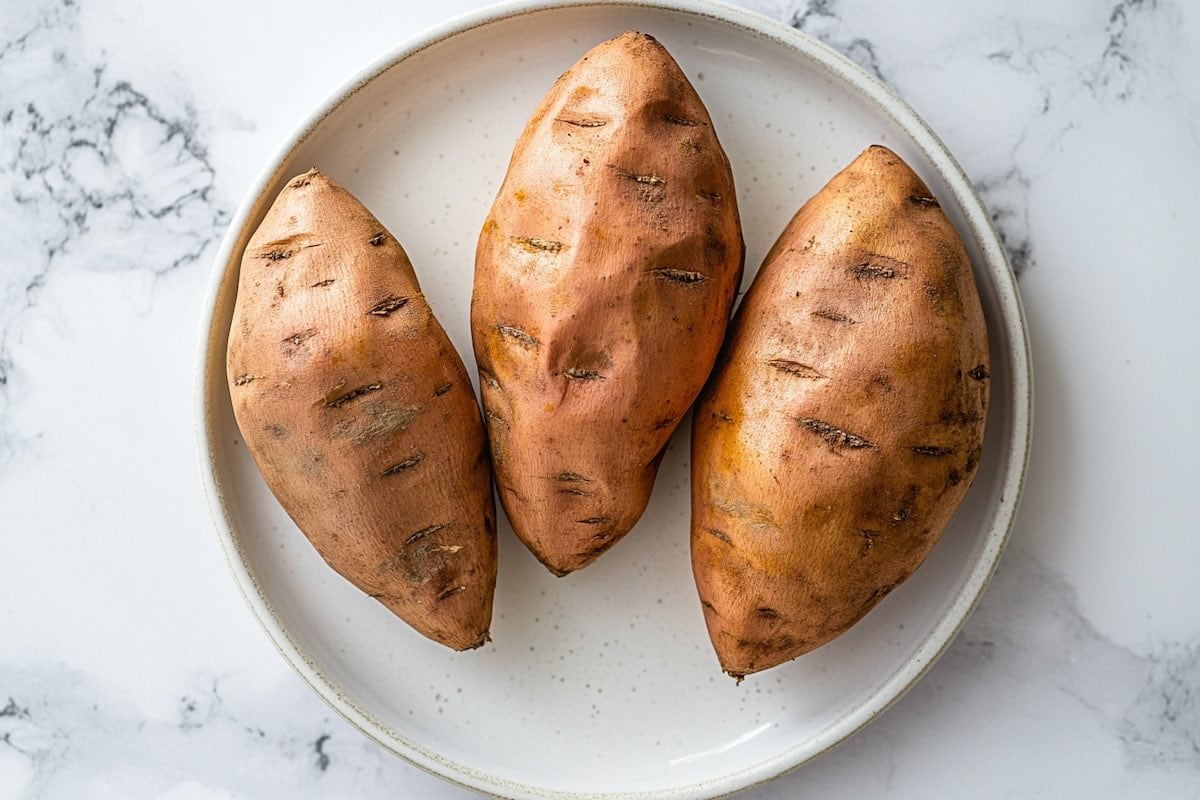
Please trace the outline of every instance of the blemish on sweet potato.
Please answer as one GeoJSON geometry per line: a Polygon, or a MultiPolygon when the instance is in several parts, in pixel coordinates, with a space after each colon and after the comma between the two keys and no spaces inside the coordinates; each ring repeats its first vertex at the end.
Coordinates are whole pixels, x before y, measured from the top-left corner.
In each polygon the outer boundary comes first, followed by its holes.
{"type": "Polygon", "coordinates": [[[381,316],[385,317],[396,311],[405,307],[410,301],[410,297],[391,295],[379,301],[369,308],[367,312],[368,315],[381,316]]]}
{"type": "MultiPolygon", "coordinates": [[[[348,391],[326,396],[325,407],[332,409],[337,409],[342,407],[354,400],[366,395],[379,391],[383,388],[382,383],[374,383],[370,384],[362,385],[348,391]]],[[[334,392],[340,391],[335,388],[334,392]]]]}
{"type": "Polygon", "coordinates": [[[890,279],[897,277],[897,272],[895,268],[888,264],[880,264],[868,262],[862,262],[851,266],[850,271],[854,277],[862,280],[881,279],[890,279]]]}
{"type": "Polygon", "coordinates": [[[480,367],[478,371],[480,378],[482,384],[492,390],[500,390],[501,386],[499,382],[491,372],[480,367]]]}
{"type": "Polygon", "coordinates": [[[732,546],[732,541],[729,536],[725,532],[715,528],[709,527],[705,527],[704,530],[708,533],[727,544],[732,546]]]}
{"type": "Polygon", "coordinates": [[[880,535],[879,531],[864,529],[854,530],[854,534],[862,539],[859,550],[859,558],[864,557],[869,554],[875,543],[875,541],[880,535]]]}
{"type": "Polygon", "coordinates": [[[570,116],[558,116],[555,121],[576,127],[585,128],[597,128],[605,126],[608,120],[596,117],[570,116]]]}
{"type": "Polygon", "coordinates": [[[418,451],[403,460],[387,468],[381,473],[381,477],[387,477],[399,474],[412,469],[422,462],[424,458],[424,454],[418,451]]]}
{"type": "Polygon", "coordinates": [[[536,237],[512,237],[512,241],[520,246],[524,249],[530,252],[541,252],[558,253],[563,250],[564,246],[562,242],[536,237]]]}
{"type": "Polygon", "coordinates": [[[796,420],[802,428],[815,434],[832,446],[853,449],[879,449],[876,445],[860,436],[843,430],[827,422],[811,418],[801,418],[796,420]]]}
{"type": "Polygon", "coordinates": [[[428,526],[417,531],[410,535],[405,541],[405,545],[410,545],[422,539],[446,528],[447,524],[436,524],[428,526]]]}
{"type": "Polygon", "coordinates": [[[850,325],[857,324],[857,321],[848,316],[829,309],[822,309],[811,312],[811,315],[817,317],[829,320],[838,323],[850,325]]]}
{"type": "Polygon", "coordinates": [[[311,328],[291,334],[281,341],[284,344],[296,347],[315,336],[317,332],[316,329],[311,328]]]}
{"type": "Polygon", "coordinates": [[[642,185],[653,187],[661,187],[666,185],[666,179],[654,173],[639,174],[639,173],[623,169],[614,165],[610,165],[620,176],[642,185]]]}
{"type": "Polygon", "coordinates": [[[802,363],[785,359],[774,359],[766,362],[768,366],[786,374],[801,378],[810,379],[823,379],[828,377],[811,366],[802,363]]]}
{"type": "Polygon", "coordinates": [[[410,424],[424,413],[425,407],[419,404],[402,406],[384,401],[367,401],[362,408],[362,413],[339,422],[332,430],[333,435],[340,438],[347,438],[362,444],[406,430],[410,424]]]}
{"type": "Polygon", "coordinates": [[[495,329],[503,336],[511,339],[526,348],[533,348],[537,347],[539,343],[537,339],[518,327],[504,324],[498,324],[495,329]]]}
{"type": "Polygon", "coordinates": [[[598,372],[578,367],[570,367],[563,372],[564,376],[572,380],[589,381],[600,381],[605,380],[605,376],[598,372]]]}
{"type": "Polygon", "coordinates": [[[663,282],[688,286],[695,286],[703,283],[707,281],[708,277],[702,273],[693,271],[671,268],[657,268],[648,271],[658,279],[663,282]]]}

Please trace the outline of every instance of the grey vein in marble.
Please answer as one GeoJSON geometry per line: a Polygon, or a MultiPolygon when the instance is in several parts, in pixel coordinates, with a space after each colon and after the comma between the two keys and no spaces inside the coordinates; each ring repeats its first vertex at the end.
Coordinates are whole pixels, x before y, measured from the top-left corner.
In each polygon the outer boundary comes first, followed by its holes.
{"type": "Polygon", "coordinates": [[[137,88],[136,82],[108,72],[103,53],[90,51],[80,31],[78,6],[70,2],[38,4],[24,11],[34,18],[16,35],[0,43],[0,180],[12,190],[0,197],[0,249],[6,261],[0,276],[0,468],[17,442],[8,414],[21,377],[12,352],[23,334],[22,319],[37,304],[40,291],[57,271],[145,270],[159,275],[196,261],[224,227],[229,214],[214,195],[214,173],[191,108],[176,114],[137,88]],[[124,244],[118,251],[106,248],[112,240],[124,244]]]}
{"type": "Polygon", "coordinates": [[[864,4],[844,4],[836,0],[809,0],[776,6],[763,2],[748,3],[833,47],[906,96],[910,71],[915,65],[961,71],[977,80],[983,91],[976,101],[984,104],[992,69],[1004,67],[1016,75],[1035,101],[1017,113],[1024,114],[990,140],[994,151],[964,160],[966,169],[991,212],[1017,275],[1037,263],[1029,201],[1031,182],[1050,169],[1067,133],[1087,124],[1087,119],[1106,103],[1128,101],[1149,86],[1176,85],[1163,79],[1172,73],[1170,48],[1161,48],[1164,40],[1186,48],[1177,35],[1179,12],[1177,4],[1161,0],[1120,0],[1114,4],[1088,6],[1089,23],[1068,32],[1060,29],[1049,6],[1031,25],[1029,9],[1007,10],[1001,7],[975,18],[969,47],[959,37],[948,43],[913,42],[900,48],[878,11],[864,4]]]}
{"type": "MultiPolygon", "coordinates": [[[[1061,576],[1035,559],[1018,540],[1010,546],[988,591],[967,626],[927,676],[890,711],[846,743],[806,767],[792,780],[748,793],[746,800],[783,800],[801,795],[847,797],[868,796],[880,786],[899,796],[936,796],[952,785],[956,796],[990,795],[995,786],[972,781],[992,781],[997,772],[1010,773],[1005,796],[1054,796],[1050,781],[1087,763],[1095,782],[1112,788],[1112,796],[1148,796],[1144,789],[1128,792],[1150,773],[1166,787],[1183,787],[1200,783],[1200,703],[1200,639],[1158,647],[1151,655],[1138,654],[1113,642],[1094,627],[1080,609],[1075,590],[1061,576]],[[977,741],[962,746],[991,765],[976,776],[969,763],[958,763],[957,771],[935,777],[928,772],[929,750],[951,745],[940,732],[922,728],[927,715],[953,721],[954,730],[975,730],[977,741]],[[1039,758],[1042,736],[1053,736],[1054,730],[1069,730],[1079,741],[1077,748],[1057,741],[1054,753],[1077,751],[1079,762],[1063,764],[1039,758]],[[1005,718],[1003,749],[989,752],[989,727],[997,717],[1005,718]],[[1089,748],[1119,742],[1121,764],[1091,756],[1089,748]],[[1023,704],[1000,712],[996,703],[1023,704]],[[1031,735],[1014,737],[1013,731],[1025,727],[1031,735]]],[[[1074,785],[1083,785],[1082,776],[1075,774],[1074,785]]]]}
{"type": "Polygon", "coordinates": [[[180,698],[174,719],[149,719],[83,674],[60,665],[41,664],[24,670],[0,665],[0,784],[6,776],[18,775],[18,785],[1,785],[0,790],[24,790],[19,796],[31,799],[104,796],[143,797],[150,790],[165,792],[186,787],[188,797],[320,797],[357,795],[365,785],[382,798],[387,788],[412,782],[402,776],[410,769],[338,719],[304,687],[293,683],[268,696],[239,695],[236,686],[228,700],[226,682],[215,678],[201,679],[180,698]],[[16,758],[19,769],[3,761],[16,758]]]}
{"type": "Polygon", "coordinates": [[[808,34],[831,46],[882,80],[884,76],[880,69],[875,46],[870,39],[860,36],[851,35],[842,24],[838,11],[839,0],[808,0],[804,8],[793,11],[787,21],[791,26],[808,34]]]}

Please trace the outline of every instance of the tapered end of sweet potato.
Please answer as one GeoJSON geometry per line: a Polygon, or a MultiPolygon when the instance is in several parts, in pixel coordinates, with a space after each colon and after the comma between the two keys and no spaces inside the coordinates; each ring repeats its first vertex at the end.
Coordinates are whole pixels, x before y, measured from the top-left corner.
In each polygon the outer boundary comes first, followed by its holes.
{"type": "Polygon", "coordinates": [[[620,470],[605,469],[599,458],[575,461],[577,471],[547,470],[544,465],[532,465],[524,472],[533,476],[531,480],[522,482],[522,493],[501,489],[502,503],[518,536],[545,567],[556,576],[562,577],[590,564],[615,544],[633,528],[648,503],[654,476],[653,472],[634,469],[634,474],[620,474],[620,470]]]}
{"type": "Polygon", "coordinates": [[[390,601],[379,597],[380,602],[391,611],[403,619],[419,633],[430,639],[457,651],[475,650],[490,641],[490,624],[492,613],[491,591],[484,596],[479,592],[475,598],[465,594],[457,609],[440,609],[438,614],[425,616],[415,614],[411,603],[390,601]]]}

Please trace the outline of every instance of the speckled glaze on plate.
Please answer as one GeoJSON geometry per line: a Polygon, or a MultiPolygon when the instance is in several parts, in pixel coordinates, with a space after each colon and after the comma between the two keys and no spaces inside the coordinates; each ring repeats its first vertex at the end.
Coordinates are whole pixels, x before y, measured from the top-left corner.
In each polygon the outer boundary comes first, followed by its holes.
{"type": "Polygon", "coordinates": [[[1025,326],[1013,278],[986,212],[950,154],[913,112],[868,74],[818,42],[761,16],[725,5],[678,1],[656,3],[576,2],[508,4],[451,21],[395,50],[352,79],[309,118],[270,164],[237,213],[220,250],[206,307],[197,381],[198,442],[204,479],[220,540],[246,601],[284,657],[334,708],[374,740],[421,767],[480,792],[511,798],[704,798],[725,795],[795,768],[851,735],[902,696],[937,658],[968,616],[994,569],[1014,518],[1027,459],[1032,402],[1025,326]],[[669,48],[704,98],[734,168],[747,248],[747,286],[768,248],[797,207],[869,143],[882,142],[906,158],[930,185],[967,242],[992,338],[993,391],[983,463],[967,499],[926,564],[851,631],[816,652],[737,684],[721,674],[707,639],[688,559],[688,419],[679,428],[662,466],[650,507],[630,535],[595,565],[556,580],[520,545],[502,518],[493,644],[459,655],[427,641],[327,568],[270,495],[241,442],[225,385],[224,355],[241,251],[284,180],[315,165],[356,193],[405,245],[433,308],[473,373],[467,315],[475,240],[527,115],[556,78],[592,45],[630,28],[652,33],[669,48]]]}

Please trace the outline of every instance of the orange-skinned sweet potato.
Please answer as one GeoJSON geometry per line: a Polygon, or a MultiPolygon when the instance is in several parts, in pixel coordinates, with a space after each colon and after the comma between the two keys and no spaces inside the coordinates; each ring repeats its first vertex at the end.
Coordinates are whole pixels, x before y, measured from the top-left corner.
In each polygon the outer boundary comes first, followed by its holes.
{"type": "Polygon", "coordinates": [[[314,170],[287,183],[245,249],[228,348],[228,378],[236,419],[250,452],[272,492],[330,566],[426,636],[460,651],[487,641],[496,575],[494,506],[485,440],[479,410],[464,365],[426,302],[405,251],[364,206],[334,181],[314,170]]]}
{"type": "Polygon", "coordinates": [[[985,323],[965,248],[938,203],[915,173],[893,152],[877,145],[867,150],[799,210],[769,253],[733,322],[729,341],[696,408],[693,432],[692,565],[710,636],[724,671],[740,678],[804,654],[847,630],[920,565],[940,536],[968,488],[979,464],[988,396],[989,364],[985,323]]]}
{"type": "Polygon", "coordinates": [[[587,565],[629,531],[645,508],[666,443],[706,379],[720,347],[741,274],[744,253],[730,167],[702,101],[665,48],[650,36],[630,32],[596,46],[559,79],[528,121],[478,243],[471,321],[482,395],[500,498],[517,534],[552,572],[561,575],[587,565]]]}

